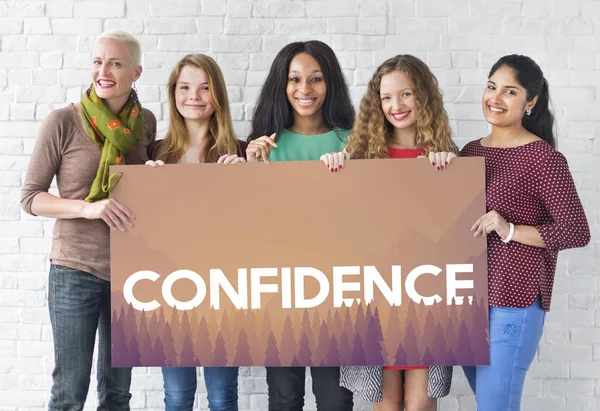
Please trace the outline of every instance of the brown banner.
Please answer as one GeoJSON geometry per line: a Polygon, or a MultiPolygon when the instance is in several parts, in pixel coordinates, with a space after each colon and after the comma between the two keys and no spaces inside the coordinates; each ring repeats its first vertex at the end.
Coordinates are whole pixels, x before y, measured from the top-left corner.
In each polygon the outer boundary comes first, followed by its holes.
{"type": "Polygon", "coordinates": [[[489,363],[486,239],[474,239],[470,227],[485,211],[484,159],[458,159],[439,173],[424,159],[380,160],[351,160],[341,172],[331,174],[321,162],[296,162],[226,165],[219,164],[111,167],[123,175],[112,195],[136,214],[135,227],[125,233],[111,232],[113,366],[329,365],[382,365],[485,364],[489,363]]]}

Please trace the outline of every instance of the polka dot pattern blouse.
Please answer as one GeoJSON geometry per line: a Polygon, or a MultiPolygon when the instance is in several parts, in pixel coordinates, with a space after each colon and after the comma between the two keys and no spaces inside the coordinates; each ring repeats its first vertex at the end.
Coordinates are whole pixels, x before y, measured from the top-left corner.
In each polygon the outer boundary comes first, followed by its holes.
{"type": "Polygon", "coordinates": [[[536,226],[546,248],[530,246],[511,241],[505,245],[494,231],[488,235],[489,304],[493,306],[522,308],[531,305],[540,294],[544,309],[549,311],[557,259],[559,250],[586,246],[590,240],[590,233],[585,214],[564,156],[542,140],[511,148],[485,147],[477,140],[469,143],[462,149],[461,156],[469,157],[476,156],[485,158],[486,178],[486,200],[488,212],[494,210],[514,224],[536,226]]]}

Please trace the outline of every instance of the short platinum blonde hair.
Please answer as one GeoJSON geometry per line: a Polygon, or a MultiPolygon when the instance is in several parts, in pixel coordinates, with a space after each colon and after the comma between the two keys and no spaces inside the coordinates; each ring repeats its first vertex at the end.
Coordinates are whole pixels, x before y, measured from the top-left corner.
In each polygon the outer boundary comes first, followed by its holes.
{"type": "Polygon", "coordinates": [[[96,40],[97,41],[100,39],[111,39],[120,41],[124,43],[128,48],[130,57],[130,61],[133,66],[137,66],[141,65],[141,46],[138,40],[130,34],[124,31],[106,31],[99,35],[96,40]]]}

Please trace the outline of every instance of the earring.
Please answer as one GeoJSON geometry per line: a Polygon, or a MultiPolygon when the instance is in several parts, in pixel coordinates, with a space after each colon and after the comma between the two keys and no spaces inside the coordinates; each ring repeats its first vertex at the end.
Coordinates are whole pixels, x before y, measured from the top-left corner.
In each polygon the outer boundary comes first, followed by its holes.
{"type": "Polygon", "coordinates": [[[526,113],[529,117],[531,115],[532,109],[528,109],[526,112],[526,113]]]}
{"type": "Polygon", "coordinates": [[[133,102],[136,103],[138,102],[138,95],[137,91],[136,84],[134,81],[132,85],[132,90],[130,94],[130,97],[133,102]]]}

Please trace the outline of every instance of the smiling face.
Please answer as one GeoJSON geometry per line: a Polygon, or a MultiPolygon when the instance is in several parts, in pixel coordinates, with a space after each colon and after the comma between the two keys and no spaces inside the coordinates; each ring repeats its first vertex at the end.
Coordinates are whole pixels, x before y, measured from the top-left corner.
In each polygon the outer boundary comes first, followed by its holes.
{"type": "Polygon", "coordinates": [[[296,116],[321,118],[323,105],[325,101],[327,91],[324,76],[318,63],[313,57],[305,53],[299,53],[290,62],[288,73],[288,80],[286,90],[288,100],[296,116]]]}
{"type": "Polygon", "coordinates": [[[204,121],[210,118],[215,111],[212,100],[209,88],[209,80],[207,74],[203,69],[188,65],[182,68],[175,86],[175,100],[177,110],[186,121],[204,121]]]}
{"type": "Polygon", "coordinates": [[[123,42],[115,39],[101,38],[95,43],[92,58],[92,78],[97,95],[102,99],[106,101],[109,106],[113,101],[117,104],[124,104],[128,99],[133,82],[139,78],[142,70],[141,66],[135,66],[131,64],[131,59],[127,45],[123,42]]]}
{"type": "Polygon", "coordinates": [[[413,128],[416,130],[415,125],[415,109],[416,105],[415,96],[411,83],[407,75],[403,71],[397,70],[381,76],[380,93],[381,105],[384,115],[387,120],[395,129],[406,130],[413,128]]]}
{"type": "Polygon", "coordinates": [[[528,102],[527,99],[527,91],[517,80],[512,69],[502,65],[488,80],[487,85],[482,97],[482,108],[487,121],[494,126],[506,127],[521,124],[522,119],[526,112],[535,105],[537,97],[528,102]]]}

